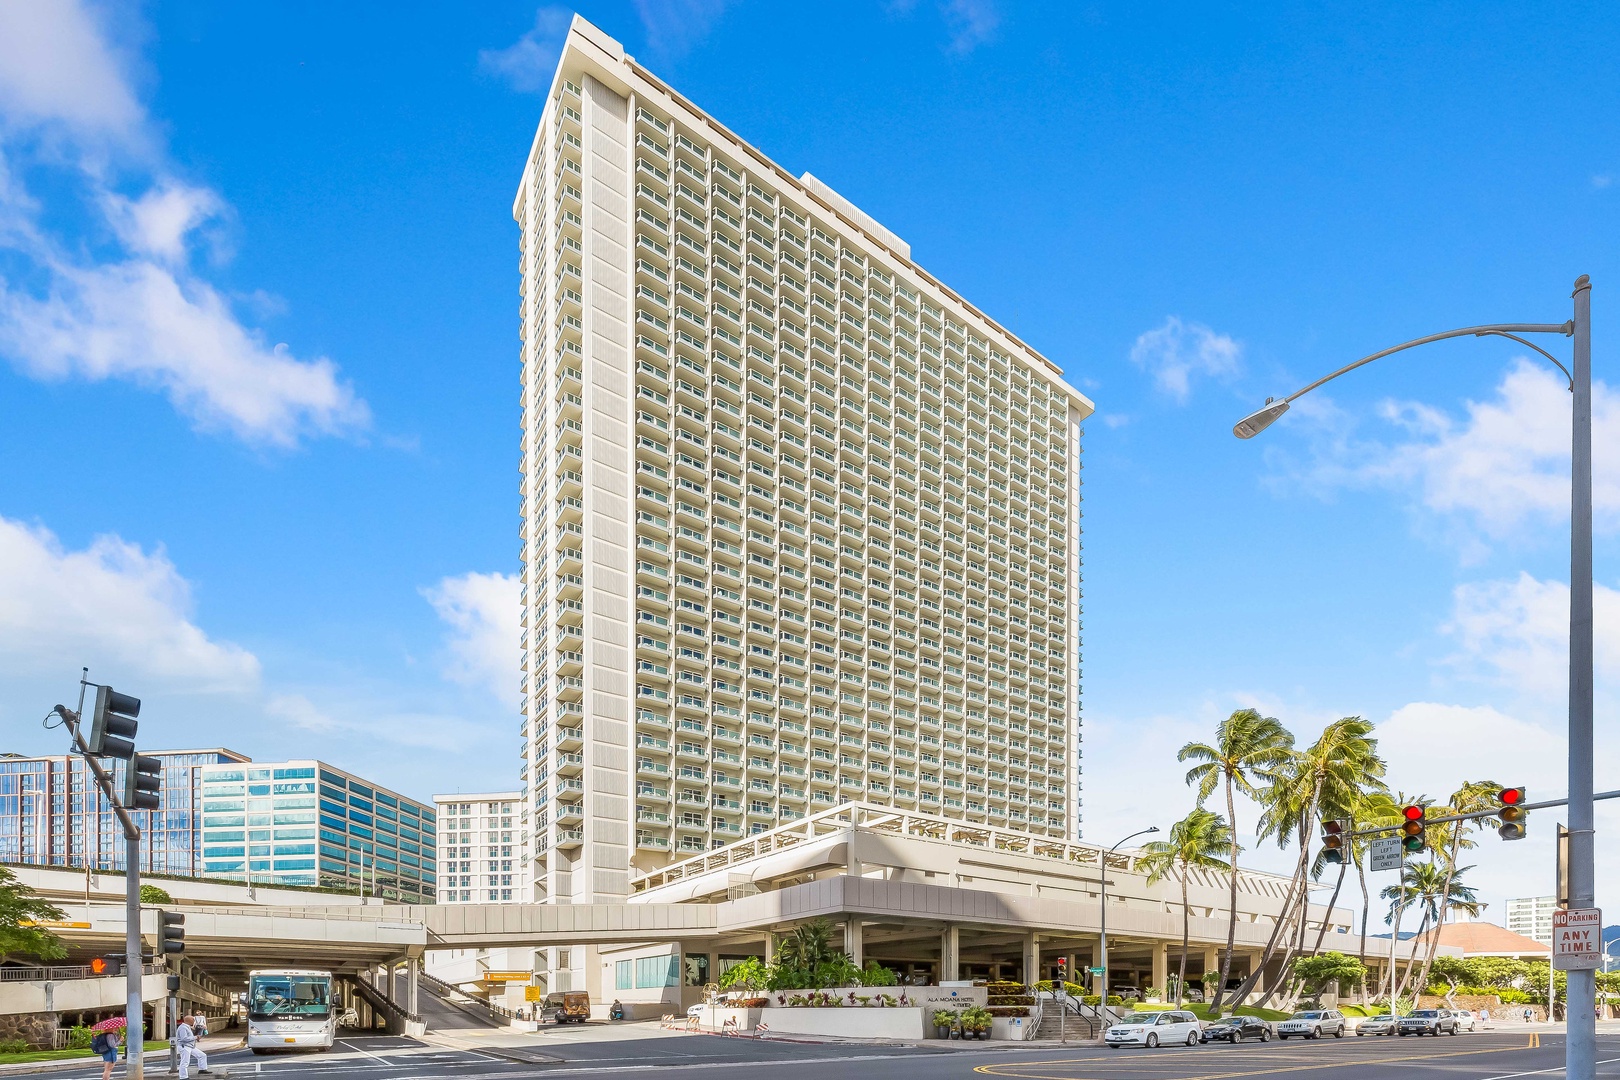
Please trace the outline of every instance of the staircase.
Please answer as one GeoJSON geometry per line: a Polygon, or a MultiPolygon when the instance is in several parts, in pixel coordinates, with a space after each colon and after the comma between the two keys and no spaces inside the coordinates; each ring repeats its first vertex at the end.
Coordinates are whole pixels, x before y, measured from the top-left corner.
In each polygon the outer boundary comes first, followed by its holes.
{"type": "Polygon", "coordinates": [[[1096,1039],[1099,1035],[1104,1021],[1095,1008],[1082,1005],[1073,999],[1057,1000],[1047,995],[1041,995],[1042,1014],[1036,1029],[1031,1038],[1035,1040],[1056,1042],[1065,1037],[1070,1041],[1088,1041],[1096,1039]]]}

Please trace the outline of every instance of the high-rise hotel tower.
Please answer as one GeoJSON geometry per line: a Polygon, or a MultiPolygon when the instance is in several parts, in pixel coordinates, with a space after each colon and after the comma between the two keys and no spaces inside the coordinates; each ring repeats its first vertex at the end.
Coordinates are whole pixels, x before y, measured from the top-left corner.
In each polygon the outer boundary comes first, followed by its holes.
{"type": "Polygon", "coordinates": [[[791,176],[633,60],[598,28],[574,19],[513,207],[521,231],[524,790],[538,901],[587,903],[625,897],[634,874],[853,800],[1058,837],[1080,832],[1080,423],[1093,409],[1051,363],[913,262],[908,245],[811,175],[791,176]]]}

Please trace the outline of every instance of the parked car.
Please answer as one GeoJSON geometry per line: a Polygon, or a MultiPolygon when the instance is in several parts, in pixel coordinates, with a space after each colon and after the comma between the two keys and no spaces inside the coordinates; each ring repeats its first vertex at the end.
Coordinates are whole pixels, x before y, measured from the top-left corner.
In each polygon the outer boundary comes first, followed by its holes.
{"type": "Polygon", "coordinates": [[[1472,1032],[1476,1030],[1477,1023],[1475,1015],[1472,1010],[1452,1010],[1452,1014],[1458,1023],[1458,1030],[1472,1032]]]}
{"type": "Polygon", "coordinates": [[[1250,1039],[1255,1039],[1261,1042],[1268,1042],[1272,1036],[1271,1025],[1264,1020],[1256,1017],[1242,1016],[1230,1016],[1207,1025],[1202,1029],[1201,1042],[1210,1042],[1223,1040],[1233,1044],[1250,1039]]]}
{"type": "Polygon", "coordinates": [[[1110,996],[1116,996],[1125,1001],[1138,1001],[1142,1000],[1142,994],[1139,988],[1131,985],[1114,986],[1109,992],[1110,996]]]}
{"type": "Polygon", "coordinates": [[[590,1017],[590,1002],[588,994],[584,992],[556,992],[547,995],[537,1012],[537,1018],[549,1019],[558,1024],[570,1022],[585,1023],[590,1017]]]}
{"type": "Polygon", "coordinates": [[[1152,1048],[1160,1046],[1182,1044],[1190,1046],[1198,1044],[1201,1034],[1200,1022],[1193,1013],[1180,1011],[1133,1013],[1108,1028],[1103,1039],[1109,1047],[1138,1046],[1152,1048]]]}
{"type": "Polygon", "coordinates": [[[1364,1019],[1357,1027],[1355,1031],[1357,1036],[1369,1035],[1376,1036],[1391,1035],[1395,1033],[1397,1024],[1397,1018],[1389,1013],[1364,1019]]]}
{"type": "Polygon", "coordinates": [[[1455,1035],[1459,1033],[1459,1023],[1450,1010],[1440,1009],[1425,1009],[1416,1011],[1400,1019],[1397,1028],[1397,1034],[1401,1036],[1412,1035],[1433,1035],[1448,1034],[1455,1035]]]}
{"type": "Polygon", "coordinates": [[[1335,1009],[1303,1011],[1296,1013],[1289,1019],[1276,1024],[1276,1032],[1280,1041],[1295,1036],[1314,1039],[1330,1034],[1337,1038],[1342,1038],[1346,1030],[1345,1018],[1341,1012],[1335,1009]]]}

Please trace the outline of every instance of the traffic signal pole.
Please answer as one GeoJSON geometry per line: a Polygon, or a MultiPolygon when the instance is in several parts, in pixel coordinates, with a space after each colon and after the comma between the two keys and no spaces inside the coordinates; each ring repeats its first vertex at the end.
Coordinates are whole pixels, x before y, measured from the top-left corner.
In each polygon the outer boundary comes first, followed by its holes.
{"type": "Polygon", "coordinates": [[[140,932],[140,829],[116,795],[112,778],[88,746],[80,728],[80,714],[58,704],[54,710],[69,728],[79,753],[107,799],[124,832],[126,844],[126,930],[125,953],[126,983],[126,1030],[125,1034],[126,1076],[134,1080],[143,1079],[144,1021],[142,1003],[142,962],[140,932]]]}
{"type": "MultiPolygon", "coordinates": [[[[1468,813],[1424,818],[1425,826],[1457,821],[1472,820],[1495,817],[1501,812],[1499,808],[1468,813]]],[[[1401,831],[1402,825],[1370,826],[1354,830],[1347,835],[1354,837],[1375,836],[1385,833],[1401,831]]],[[[1571,805],[1571,800],[1567,798],[1519,804],[1519,810],[1528,811],[1571,805]]],[[[1593,801],[1620,799],[1620,789],[1586,796],[1593,801]]]]}

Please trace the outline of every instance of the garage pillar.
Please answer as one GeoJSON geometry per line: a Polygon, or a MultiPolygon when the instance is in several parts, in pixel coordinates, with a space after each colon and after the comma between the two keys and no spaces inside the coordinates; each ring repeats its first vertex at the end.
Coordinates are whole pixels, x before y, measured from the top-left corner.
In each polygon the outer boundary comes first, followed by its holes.
{"type": "Polygon", "coordinates": [[[1206,972],[1219,972],[1222,952],[1219,947],[1208,947],[1204,950],[1203,969],[1198,973],[1200,977],[1206,972]]]}
{"type": "Polygon", "coordinates": [[[418,1007],[419,997],[419,984],[422,962],[420,957],[411,957],[406,960],[407,984],[407,1000],[406,1007],[407,1011],[413,1018],[420,1015],[418,1007]]]}
{"type": "Polygon", "coordinates": [[[1031,933],[1026,935],[1023,947],[1023,973],[1022,980],[1027,985],[1031,985],[1042,978],[1040,965],[1041,961],[1040,938],[1038,934],[1031,933]]]}
{"type": "Polygon", "coordinates": [[[1167,944],[1163,942],[1155,942],[1150,946],[1151,964],[1151,986],[1163,990],[1168,982],[1168,969],[1167,944]]]}
{"type": "Polygon", "coordinates": [[[858,967],[864,967],[862,931],[862,922],[857,918],[852,917],[846,920],[844,928],[845,934],[845,952],[853,964],[858,967]]]}
{"type": "Polygon", "coordinates": [[[940,982],[960,981],[959,947],[959,927],[954,924],[947,924],[942,932],[941,941],[940,982]]]}

